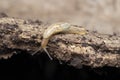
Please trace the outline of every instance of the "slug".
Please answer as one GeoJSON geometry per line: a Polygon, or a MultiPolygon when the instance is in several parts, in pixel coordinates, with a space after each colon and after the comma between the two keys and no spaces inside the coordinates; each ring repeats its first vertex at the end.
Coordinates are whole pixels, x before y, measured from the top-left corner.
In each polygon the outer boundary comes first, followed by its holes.
{"type": "Polygon", "coordinates": [[[53,59],[50,55],[46,48],[47,45],[50,38],[54,35],[58,33],[69,34],[78,34],[83,35],[87,33],[87,30],[83,29],[85,28],[74,26],[76,25],[72,25],[68,23],[55,23],[57,24],[53,24],[47,28],[43,34],[43,39],[41,44],[41,48],[35,52],[36,54],[39,50],[43,49],[47,54],[51,60],[53,59]]]}

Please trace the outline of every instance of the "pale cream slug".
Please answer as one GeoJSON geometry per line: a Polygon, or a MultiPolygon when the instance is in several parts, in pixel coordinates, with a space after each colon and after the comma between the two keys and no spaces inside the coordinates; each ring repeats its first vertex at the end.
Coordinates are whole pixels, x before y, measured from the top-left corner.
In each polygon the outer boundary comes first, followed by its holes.
{"type": "Polygon", "coordinates": [[[87,29],[86,31],[84,28],[69,24],[70,23],[55,23],[57,24],[53,24],[46,29],[43,34],[43,39],[41,44],[41,48],[34,53],[36,53],[41,49],[43,49],[47,54],[52,61],[52,58],[46,48],[47,45],[50,38],[54,35],[58,33],[69,34],[78,34],[83,35],[87,33],[87,29]]]}

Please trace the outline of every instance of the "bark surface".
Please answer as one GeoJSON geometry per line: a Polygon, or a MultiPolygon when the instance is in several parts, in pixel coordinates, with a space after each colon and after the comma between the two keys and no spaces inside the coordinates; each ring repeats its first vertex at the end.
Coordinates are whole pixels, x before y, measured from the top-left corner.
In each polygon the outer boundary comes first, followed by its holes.
{"type": "MultiPolygon", "coordinates": [[[[83,65],[94,67],[100,67],[107,66],[120,67],[120,36],[103,34],[100,34],[96,32],[90,32],[89,30],[89,33],[85,35],[69,34],[59,34],[52,37],[49,42],[47,48],[48,51],[51,55],[53,57],[63,61],[67,62],[68,65],[71,65],[77,68],[81,68],[82,64],[83,65]]],[[[4,18],[0,18],[0,58],[7,58],[11,56],[16,53],[17,53],[16,50],[24,50],[31,54],[40,48],[41,41],[42,39],[42,35],[44,31],[48,26],[49,25],[43,25],[45,24],[40,21],[36,20],[36,21],[11,18],[6,17],[4,18]]]]}

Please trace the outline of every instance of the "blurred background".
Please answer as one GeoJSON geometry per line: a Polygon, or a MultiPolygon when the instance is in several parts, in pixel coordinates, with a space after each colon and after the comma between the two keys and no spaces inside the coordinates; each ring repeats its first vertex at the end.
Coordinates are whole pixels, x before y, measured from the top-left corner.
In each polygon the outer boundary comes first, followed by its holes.
{"type": "Polygon", "coordinates": [[[100,33],[109,34],[115,34],[120,35],[120,0],[0,0],[0,12],[4,12],[5,13],[9,16],[11,17],[15,17],[25,19],[30,19],[35,20],[37,19],[42,21],[46,23],[52,23],[60,21],[65,22],[69,22],[73,24],[81,25],[88,29],[88,30],[97,31],[100,33]]]}

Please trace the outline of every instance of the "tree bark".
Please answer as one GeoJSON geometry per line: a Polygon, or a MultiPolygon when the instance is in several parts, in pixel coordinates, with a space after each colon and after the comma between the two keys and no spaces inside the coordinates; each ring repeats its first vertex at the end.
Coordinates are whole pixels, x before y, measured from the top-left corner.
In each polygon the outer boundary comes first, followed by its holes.
{"type": "MultiPolygon", "coordinates": [[[[85,35],[69,34],[59,34],[52,37],[49,42],[47,46],[47,49],[51,56],[60,60],[67,62],[68,65],[71,65],[77,68],[79,68],[83,65],[94,67],[112,66],[113,67],[120,67],[120,36],[114,35],[100,34],[96,32],[90,32],[89,30],[89,33],[85,35]]],[[[44,31],[48,26],[49,25],[45,25],[40,21],[25,20],[13,18],[9,18],[5,17],[7,18],[0,18],[0,58],[7,58],[11,56],[12,54],[16,53],[16,50],[24,50],[31,54],[40,48],[41,41],[42,39],[42,35],[44,31]]]]}

